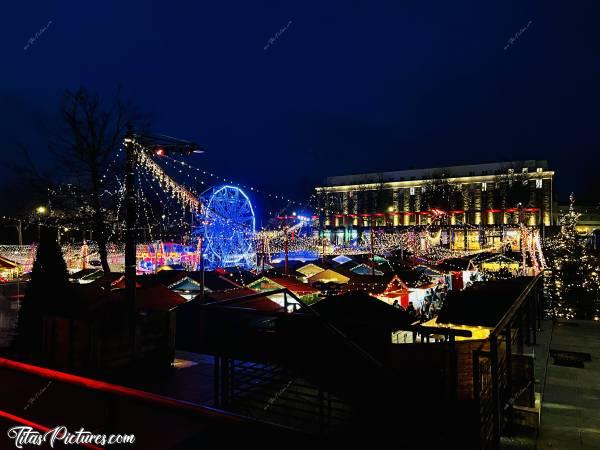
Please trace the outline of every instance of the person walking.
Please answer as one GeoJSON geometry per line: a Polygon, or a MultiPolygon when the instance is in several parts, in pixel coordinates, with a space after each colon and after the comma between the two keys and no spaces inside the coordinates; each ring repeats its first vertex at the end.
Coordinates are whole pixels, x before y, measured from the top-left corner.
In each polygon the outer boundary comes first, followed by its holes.
{"type": "Polygon", "coordinates": [[[407,309],[407,312],[410,318],[411,317],[412,319],[416,318],[416,311],[414,307],[413,302],[409,302],[407,309]]]}

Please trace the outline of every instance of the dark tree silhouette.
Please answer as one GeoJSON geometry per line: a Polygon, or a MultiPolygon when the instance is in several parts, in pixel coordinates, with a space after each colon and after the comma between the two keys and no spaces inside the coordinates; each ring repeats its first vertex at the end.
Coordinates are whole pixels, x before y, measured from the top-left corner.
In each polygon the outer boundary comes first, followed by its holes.
{"type": "Polygon", "coordinates": [[[93,237],[98,245],[100,260],[105,273],[110,272],[107,255],[108,223],[114,219],[111,209],[114,204],[113,199],[107,195],[108,181],[115,182],[114,174],[122,175],[124,171],[118,160],[110,173],[112,177],[105,179],[112,159],[121,145],[129,124],[138,132],[148,131],[147,116],[139,113],[132,102],[124,101],[119,90],[111,101],[102,101],[98,95],[90,93],[83,87],[75,91],[65,91],[60,107],[62,128],[49,130],[50,138],[49,150],[54,155],[57,166],[46,172],[38,170],[24,147],[19,147],[25,160],[23,165],[15,168],[23,175],[31,186],[37,187],[41,195],[49,192],[52,209],[47,221],[57,226],[72,226],[93,231],[93,237]]]}
{"type": "Polygon", "coordinates": [[[431,174],[427,176],[427,181],[425,181],[422,187],[421,200],[423,210],[439,209],[446,211],[457,209],[462,205],[462,195],[458,185],[450,183],[448,179],[450,175],[444,172],[431,174]]]}
{"type": "Polygon", "coordinates": [[[102,268],[105,273],[110,272],[107,255],[107,243],[108,235],[106,221],[107,214],[101,195],[104,188],[102,182],[111,158],[121,144],[127,130],[128,124],[136,124],[138,129],[143,119],[131,103],[124,102],[119,91],[111,104],[102,103],[98,95],[89,93],[84,87],[74,91],[66,91],[61,106],[61,114],[64,125],[63,131],[57,135],[51,145],[51,149],[64,171],[77,187],[76,191],[86,202],[79,200],[80,209],[79,213],[89,213],[95,240],[97,241],[102,268]]]}
{"type": "Polygon", "coordinates": [[[18,321],[18,334],[15,344],[18,351],[24,355],[33,359],[38,359],[41,353],[42,335],[43,326],[42,322],[44,313],[64,310],[66,303],[71,298],[70,294],[71,288],[68,278],[67,267],[57,240],[56,230],[45,228],[41,236],[31,274],[31,280],[20,311],[18,321]]]}
{"type": "Polygon", "coordinates": [[[497,193],[501,208],[504,209],[517,207],[519,203],[525,206],[530,206],[531,198],[531,191],[529,187],[529,180],[526,173],[513,171],[508,173],[496,175],[494,179],[495,189],[497,193]]]}

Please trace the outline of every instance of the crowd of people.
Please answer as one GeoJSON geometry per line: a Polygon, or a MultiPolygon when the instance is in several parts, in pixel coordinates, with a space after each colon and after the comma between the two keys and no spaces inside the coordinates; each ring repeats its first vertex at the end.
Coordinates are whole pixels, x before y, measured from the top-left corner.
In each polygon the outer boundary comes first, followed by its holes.
{"type": "MultiPolygon", "coordinates": [[[[446,285],[441,286],[439,285],[434,288],[428,289],[423,302],[422,307],[416,309],[412,301],[409,301],[406,311],[412,319],[423,322],[436,317],[443,304],[448,290],[446,285]]],[[[402,309],[402,307],[396,299],[392,305],[402,309]]]]}

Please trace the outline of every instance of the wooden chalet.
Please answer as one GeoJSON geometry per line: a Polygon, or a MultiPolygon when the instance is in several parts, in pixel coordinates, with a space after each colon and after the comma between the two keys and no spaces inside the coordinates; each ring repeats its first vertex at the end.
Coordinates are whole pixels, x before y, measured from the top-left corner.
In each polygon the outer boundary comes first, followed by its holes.
{"type": "MultiPolygon", "coordinates": [[[[264,292],[282,289],[287,289],[305,302],[315,302],[319,297],[319,291],[308,284],[303,283],[293,276],[277,275],[268,274],[248,284],[247,287],[258,292],[264,292]]],[[[283,306],[285,302],[284,296],[279,294],[274,294],[269,297],[274,301],[283,306]]]]}
{"type": "Polygon", "coordinates": [[[127,306],[123,291],[119,286],[122,280],[118,279],[109,286],[95,283],[73,287],[73,293],[64,310],[50,311],[45,313],[43,319],[43,354],[48,365],[83,373],[107,373],[113,370],[127,368],[135,361],[139,368],[145,366],[161,369],[168,368],[173,361],[175,349],[175,309],[185,303],[185,299],[158,283],[147,284],[143,285],[139,283],[136,290],[136,338],[134,347],[130,338],[131,312],[127,306]]]}

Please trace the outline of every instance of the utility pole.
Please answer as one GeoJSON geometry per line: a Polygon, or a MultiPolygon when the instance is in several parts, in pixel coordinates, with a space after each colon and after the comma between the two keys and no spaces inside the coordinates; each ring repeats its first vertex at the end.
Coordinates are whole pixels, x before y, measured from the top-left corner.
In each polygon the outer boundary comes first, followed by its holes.
{"type": "Polygon", "coordinates": [[[22,234],[22,222],[19,218],[17,227],[18,237],[18,242],[20,246],[23,245],[22,234]]]}
{"type": "Polygon", "coordinates": [[[285,238],[284,242],[285,262],[284,264],[285,272],[286,277],[288,274],[288,262],[289,264],[288,257],[289,250],[288,235],[288,228],[286,224],[284,228],[285,238]]]}
{"type": "Polygon", "coordinates": [[[134,145],[134,137],[131,125],[129,125],[127,135],[124,141],[126,149],[125,197],[126,221],[125,264],[125,292],[128,311],[129,309],[130,335],[130,341],[132,352],[132,360],[136,360],[136,343],[137,315],[135,295],[136,295],[136,253],[135,230],[136,215],[135,194],[136,161],[137,157],[134,145]]]}
{"type": "MultiPolygon", "coordinates": [[[[178,154],[189,155],[193,153],[201,153],[202,151],[198,145],[192,142],[179,140],[165,136],[139,135],[134,133],[132,126],[128,124],[124,144],[126,152],[125,195],[124,195],[126,214],[125,270],[125,295],[130,318],[130,334],[133,362],[136,358],[138,345],[137,332],[136,283],[137,262],[135,229],[136,219],[136,195],[135,186],[137,166],[142,155],[151,152],[159,156],[173,152],[178,154]]],[[[177,185],[172,179],[172,184],[177,185]]],[[[194,195],[188,192],[189,196],[194,195]]]]}
{"type": "Polygon", "coordinates": [[[375,274],[375,265],[374,244],[374,232],[373,219],[371,216],[370,225],[371,223],[370,238],[371,262],[371,275],[374,276],[375,274]]]}
{"type": "Polygon", "coordinates": [[[260,265],[257,266],[257,270],[264,272],[265,268],[265,264],[267,249],[267,241],[266,243],[267,238],[266,235],[261,238],[260,243],[260,265]]]}
{"type": "MultiPolygon", "coordinates": [[[[19,218],[17,228],[18,234],[18,238],[19,246],[22,246],[23,242],[22,237],[22,222],[19,218]]],[[[20,275],[19,270],[17,267],[17,298],[19,302],[21,301],[20,294],[20,283],[21,273],[20,275]]]]}
{"type": "Polygon", "coordinates": [[[205,283],[204,270],[203,249],[203,237],[199,235],[199,241],[198,245],[199,249],[199,254],[200,262],[199,260],[201,276],[201,281],[200,285],[201,289],[201,299],[204,299],[204,291],[205,283]]]}

